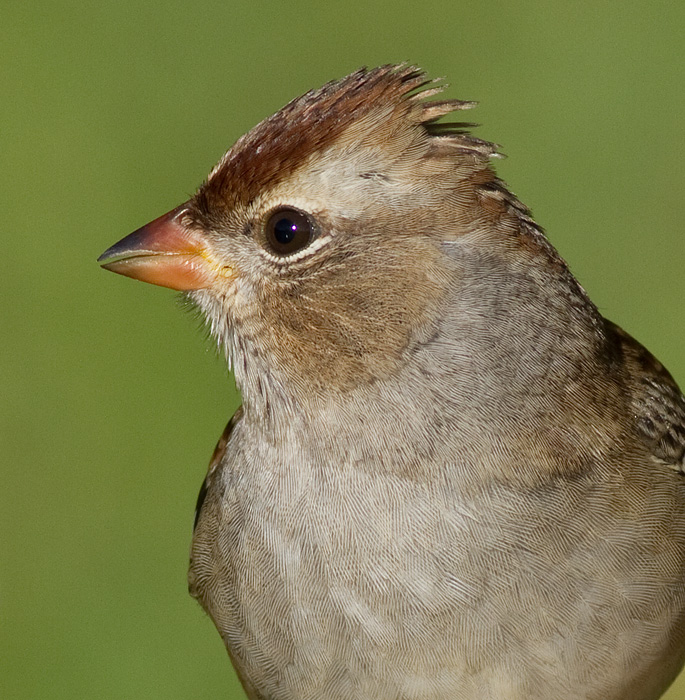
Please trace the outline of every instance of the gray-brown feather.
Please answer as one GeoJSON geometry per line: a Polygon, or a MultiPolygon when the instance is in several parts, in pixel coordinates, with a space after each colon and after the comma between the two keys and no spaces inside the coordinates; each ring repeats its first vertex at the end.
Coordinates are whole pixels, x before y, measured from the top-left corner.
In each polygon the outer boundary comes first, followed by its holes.
{"type": "Polygon", "coordinates": [[[427,129],[425,123],[447,113],[447,102],[422,103],[414,93],[424,81],[413,69],[383,69],[353,76],[293,103],[235,146],[196,198],[196,221],[207,226],[212,245],[235,264],[237,283],[226,291],[192,293],[230,353],[245,403],[212,470],[192,543],[190,589],[215,621],[250,698],[268,700],[655,700],[681,667],[685,650],[685,483],[682,476],[684,400],[672,379],[641,346],[603,319],[525,208],[491,172],[487,142],[427,129]],[[289,195],[293,204],[307,203],[320,222],[327,243],[307,257],[284,266],[261,255],[246,230],[289,195]],[[331,134],[274,133],[272,128],[320,128],[349,104],[354,115],[331,134]],[[270,158],[260,163],[262,142],[270,158]]]}

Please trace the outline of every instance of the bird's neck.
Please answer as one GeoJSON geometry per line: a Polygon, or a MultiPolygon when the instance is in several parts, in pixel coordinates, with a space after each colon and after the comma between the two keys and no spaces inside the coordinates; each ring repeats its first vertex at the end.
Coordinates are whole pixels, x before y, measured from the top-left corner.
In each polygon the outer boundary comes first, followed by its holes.
{"type": "Polygon", "coordinates": [[[443,454],[460,454],[464,464],[487,482],[493,469],[526,479],[540,476],[527,474],[528,464],[546,464],[539,451],[550,453],[549,470],[555,471],[554,454],[585,455],[588,449],[601,450],[603,445],[581,446],[593,421],[608,420],[620,401],[613,383],[594,381],[610,372],[603,321],[564,266],[540,266],[531,255],[530,264],[510,263],[506,246],[484,248],[477,240],[464,237],[443,245],[451,280],[431,329],[406,348],[398,371],[380,381],[365,382],[347,391],[327,394],[307,383],[307,377],[292,378],[277,374],[256,352],[254,363],[236,363],[236,377],[244,395],[245,419],[266,435],[287,435],[295,451],[326,454],[332,448],[353,464],[369,463],[416,478],[426,469],[439,469],[441,446],[451,445],[443,454]],[[549,406],[549,396],[568,396],[563,412],[549,406]]]}

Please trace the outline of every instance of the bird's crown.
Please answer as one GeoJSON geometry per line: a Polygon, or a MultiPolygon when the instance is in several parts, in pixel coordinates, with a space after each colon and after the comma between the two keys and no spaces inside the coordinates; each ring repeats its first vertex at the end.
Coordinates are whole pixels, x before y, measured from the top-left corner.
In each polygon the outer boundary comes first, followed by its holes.
{"type": "MultiPolygon", "coordinates": [[[[356,155],[365,150],[379,154],[384,150],[389,159],[402,157],[412,141],[425,139],[434,152],[448,151],[482,162],[498,152],[495,144],[473,137],[465,131],[474,124],[464,122],[438,123],[439,119],[452,112],[472,108],[477,103],[455,99],[430,100],[443,91],[446,86],[427,78],[424,72],[414,66],[386,65],[371,70],[363,68],[339,80],[332,81],[293,100],[240,138],[213,169],[194,200],[199,213],[212,220],[218,210],[246,203],[266,187],[274,187],[291,176],[300,168],[331,152],[339,157],[345,150],[356,155]]],[[[363,178],[382,177],[384,173],[371,169],[357,173],[363,178]]]]}

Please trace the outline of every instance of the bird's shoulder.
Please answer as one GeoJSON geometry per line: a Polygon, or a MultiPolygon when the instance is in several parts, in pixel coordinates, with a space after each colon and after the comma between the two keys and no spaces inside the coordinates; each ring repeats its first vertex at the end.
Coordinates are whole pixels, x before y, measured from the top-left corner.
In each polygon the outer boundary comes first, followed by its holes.
{"type": "Polygon", "coordinates": [[[210,489],[226,453],[230,437],[243,415],[243,409],[241,405],[229,420],[218,441],[214,449],[209,465],[207,473],[200,488],[197,499],[195,511],[194,528],[196,528],[201,515],[202,509],[210,489]]]}
{"type": "Polygon", "coordinates": [[[685,473],[685,398],[678,385],[666,368],[643,346],[615,323],[607,322],[608,333],[613,337],[627,373],[627,384],[630,388],[630,400],[635,432],[639,440],[648,448],[655,459],[681,473],[685,473]]]}

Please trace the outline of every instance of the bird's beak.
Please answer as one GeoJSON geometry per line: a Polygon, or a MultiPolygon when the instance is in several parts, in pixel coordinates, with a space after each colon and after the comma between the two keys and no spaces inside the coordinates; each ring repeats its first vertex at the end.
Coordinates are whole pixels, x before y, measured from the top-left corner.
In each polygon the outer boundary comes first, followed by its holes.
{"type": "Polygon", "coordinates": [[[185,226],[181,222],[186,206],[182,205],[127,236],[104,252],[98,259],[102,267],[122,275],[150,283],[178,290],[186,291],[207,288],[220,273],[210,255],[206,240],[202,234],[185,226]]]}

